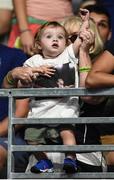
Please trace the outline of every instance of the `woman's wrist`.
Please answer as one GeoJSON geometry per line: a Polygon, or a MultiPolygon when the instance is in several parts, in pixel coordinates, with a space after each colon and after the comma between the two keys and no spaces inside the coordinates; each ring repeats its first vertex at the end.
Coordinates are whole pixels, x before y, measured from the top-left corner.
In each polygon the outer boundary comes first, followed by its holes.
{"type": "Polygon", "coordinates": [[[82,47],[82,50],[80,47],[79,56],[79,60],[80,58],[79,65],[79,72],[81,73],[85,72],[89,72],[91,69],[92,64],[91,61],[90,57],[88,52],[84,51],[82,47]]]}
{"type": "Polygon", "coordinates": [[[83,67],[79,67],[79,72],[82,73],[86,72],[90,72],[91,68],[90,66],[81,66],[83,67]]]}
{"type": "Polygon", "coordinates": [[[82,53],[89,54],[89,48],[88,47],[84,47],[82,44],[80,47],[80,52],[82,53]]]}

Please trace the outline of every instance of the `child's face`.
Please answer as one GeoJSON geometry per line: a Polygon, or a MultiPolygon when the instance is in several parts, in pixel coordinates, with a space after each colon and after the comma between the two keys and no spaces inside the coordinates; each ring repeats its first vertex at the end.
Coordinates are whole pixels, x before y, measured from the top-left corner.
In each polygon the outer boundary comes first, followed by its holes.
{"type": "Polygon", "coordinates": [[[61,27],[57,27],[49,26],[47,27],[46,27],[41,36],[40,45],[40,47],[42,51],[43,56],[46,58],[53,58],[57,56],[63,52],[66,46],[66,41],[65,32],[63,28],[61,27]]]}

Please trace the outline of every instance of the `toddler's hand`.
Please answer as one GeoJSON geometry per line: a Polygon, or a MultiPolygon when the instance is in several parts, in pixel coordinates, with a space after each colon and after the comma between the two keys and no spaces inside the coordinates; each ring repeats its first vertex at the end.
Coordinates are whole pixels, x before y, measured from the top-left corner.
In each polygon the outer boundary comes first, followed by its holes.
{"type": "Polygon", "coordinates": [[[83,22],[82,23],[80,30],[80,32],[85,30],[89,29],[89,11],[86,9],[80,9],[80,17],[81,17],[83,22]]]}
{"type": "Polygon", "coordinates": [[[89,11],[86,9],[84,9],[80,8],[80,13],[79,11],[80,17],[82,18],[82,22],[83,21],[89,20],[89,11]]]}
{"type": "Polygon", "coordinates": [[[35,79],[35,74],[36,76],[41,75],[49,77],[51,77],[53,74],[54,76],[55,70],[53,66],[45,65],[43,65],[37,68],[33,68],[35,69],[32,71],[36,71],[34,73],[34,77],[35,79]],[[37,69],[37,74],[36,72],[37,69]]]}

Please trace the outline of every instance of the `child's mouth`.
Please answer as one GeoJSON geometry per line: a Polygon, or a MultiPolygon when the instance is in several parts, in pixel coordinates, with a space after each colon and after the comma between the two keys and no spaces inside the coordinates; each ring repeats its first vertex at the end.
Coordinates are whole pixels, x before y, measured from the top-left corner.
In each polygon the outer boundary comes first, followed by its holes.
{"type": "Polygon", "coordinates": [[[59,47],[57,43],[53,43],[52,47],[54,48],[58,48],[59,47]]]}

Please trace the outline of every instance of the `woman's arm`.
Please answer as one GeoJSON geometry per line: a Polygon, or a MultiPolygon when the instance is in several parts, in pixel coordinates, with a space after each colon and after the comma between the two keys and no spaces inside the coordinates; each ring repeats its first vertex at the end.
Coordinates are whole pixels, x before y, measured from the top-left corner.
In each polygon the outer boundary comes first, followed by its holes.
{"type": "MultiPolygon", "coordinates": [[[[89,55],[89,49],[92,44],[93,44],[94,38],[94,34],[92,32],[88,31],[85,32],[85,38],[84,36],[83,41],[80,47],[79,52],[79,79],[80,79],[79,83],[79,87],[86,87],[86,83],[85,85],[86,79],[87,77],[89,72],[90,72],[92,66],[92,62],[89,55]]],[[[80,98],[87,103],[94,105],[95,103],[95,105],[98,104],[104,100],[104,98],[99,98],[88,96],[84,96],[80,97],[80,98]]]]}
{"type": "Polygon", "coordinates": [[[80,79],[79,83],[79,87],[85,87],[85,81],[89,71],[90,71],[90,69],[92,65],[90,57],[88,52],[83,50],[84,49],[80,48],[79,53],[79,81],[80,79]],[[85,68],[83,67],[88,68],[87,72],[86,69],[84,72],[83,69],[81,73],[81,68],[85,68]]]}
{"type": "Polygon", "coordinates": [[[80,82],[79,86],[81,87],[85,87],[85,81],[89,71],[90,71],[90,70],[92,66],[92,62],[89,55],[89,50],[91,46],[94,42],[94,35],[91,31],[87,30],[85,30],[85,31],[81,33],[81,38],[82,36],[83,40],[80,47],[79,52],[79,74],[80,82]]]}
{"type": "Polygon", "coordinates": [[[89,11],[86,9],[80,9],[80,16],[82,20],[82,22],[78,37],[77,38],[74,42],[73,45],[74,52],[77,57],[78,52],[79,54],[79,49],[84,40],[85,37],[88,29],[89,29],[89,11]],[[85,31],[85,35],[84,33],[85,31]]]}
{"type": "Polygon", "coordinates": [[[95,62],[93,66],[92,65],[92,69],[89,73],[86,80],[86,87],[92,88],[101,87],[109,87],[114,86],[114,75],[112,74],[111,74],[114,70],[114,56],[108,51],[104,51],[98,58],[95,62]]]}

